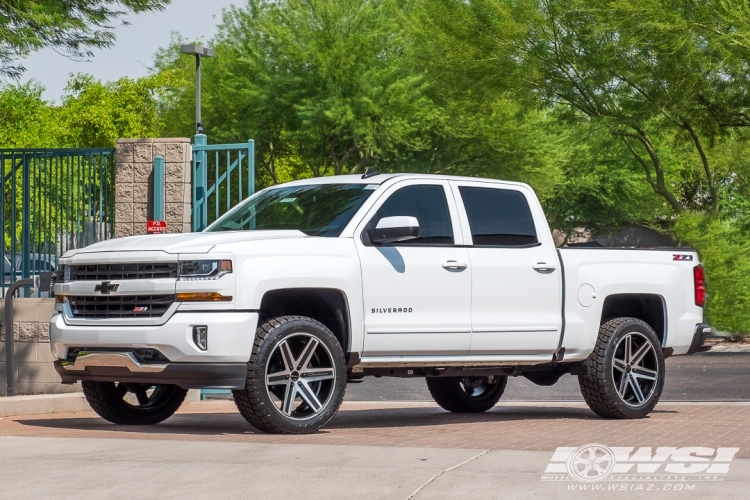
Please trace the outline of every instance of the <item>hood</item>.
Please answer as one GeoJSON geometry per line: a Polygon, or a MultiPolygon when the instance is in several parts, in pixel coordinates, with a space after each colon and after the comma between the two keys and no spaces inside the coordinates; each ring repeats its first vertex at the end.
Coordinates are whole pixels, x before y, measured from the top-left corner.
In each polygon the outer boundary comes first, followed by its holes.
{"type": "Polygon", "coordinates": [[[69,257],[75,254],[101,252],[125,252],[162,251],[170,254],[189,253],[208,253],[215,245],[238,242],[277,239],[304,238],[308,236],[297,230],[257,230],[255,231],[238,231],[186,233],[180,234],[157,234],[127,237],[107,240],[68,252],[64,257],[69,257]]]}

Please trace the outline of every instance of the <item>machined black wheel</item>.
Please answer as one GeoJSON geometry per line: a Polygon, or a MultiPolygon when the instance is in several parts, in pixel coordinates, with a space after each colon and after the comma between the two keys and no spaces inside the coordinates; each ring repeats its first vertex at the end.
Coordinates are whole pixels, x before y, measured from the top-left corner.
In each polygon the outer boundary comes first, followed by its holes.
{"type": "Polygon", "coordinates": [[[233,390],[235,403],[242,414],[254,427],[269,433],[306,433],[318,430],[334,416],[343,400],[346,384],[345,364],[343,351],[334,335],[321,323],[306,317],[288,316],[273,319],[261,325],[256,332],[256,341],[248,368],[248,376],[245,390],[233,390]]]}
{"type": "Polygon", "coordinates": [[[82,385],[84,394],[89,404],[96,413],[104,419],[116,424],[129,425],[150,425],[162,422],[174,414],[184,401],[187,394],[187,390],[174,385],[156,385],[136,383],[116,382],[101,382],[83,381],[82,385]]]}
{"type": "Polygon", "coordinates": [[[647,415],[657,404],[663,388],[665,372],[664,356],[659,340],[651,327],[642,321],[634,318],[617,318],[602,325],[594,351],[588,359],[588,374],[579,376],[579,384],[585,400],[591,409],[600,416],[607,418],[641,418],[647,415]]]}
{"type": "Polygon", "coordinates": [[[462,413],[477,412],[484,412],[494,407],[501,397],[507,384],[507,376],[491,376],[487,377],[427,377],[426,380],[428,388],[434,400],[443,408],[449,411],[462,413]]]}

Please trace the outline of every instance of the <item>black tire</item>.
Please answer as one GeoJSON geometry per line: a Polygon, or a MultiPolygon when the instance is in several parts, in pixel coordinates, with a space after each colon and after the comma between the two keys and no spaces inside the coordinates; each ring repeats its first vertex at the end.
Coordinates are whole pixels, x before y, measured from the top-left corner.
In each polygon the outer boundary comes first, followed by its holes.
{"type": "Polygon", "coordinates": [[[494,376],[491,381],[488,377],[427,377],[426,382],[429,390],[435,402],[447,411],[459,413],[475,413],[484,412],[494,407],[503,394],[507,384],[507,376],[494,376]]]}
{"type": "Polygon", "coordinates": [[[346,373],[344,353],[338,341],[331,331],[321,323],[310,318],[298,316],[283,316],[266,321],[257,328],[254,346],[249,362],[245,390],[233,390],[234,401],[241,414],[254,427],[265,432],[279,434],[302,434],[317,431],[332,419],[338,410],[344,398],[346,387],[346,373]],[[331,377],[326,380],[308,382],[310,372],[315,371],[330,373],[331,377]],[[276,381],[276,385],[266,385],[266,375],[276,381]],[[310,359],[301,369],[296,365],[303,363],[303,359],[310,359]],[[313,345],[313,338],[319,343],[313,345]]]}
{"type": "Polygon", "coordinates": [[[660,341],[650,326],[641,320],[625,317],[611,320],[601,325],[598,338],[594,350],[587,360],[588,375],[579,375],[579,385],[585,401],[592,411],[603,418],[626,419],[643,418],[649,414],[658,402],[663,388],[665,373],[665,363],[660,341]],[[631,338],[633,356],[625,354],[628,336],[631,338]],[[640,349],[644,349],[644,357],[639,361],[635,361],[640,349]]]}
{"type": "Polygon", "coordinates": [[[112,423],[123,425],[152,425],[162,422],[174,414],[184,401],[188,391],[175,385],[157,385],[85,381],[82,382],[83,392],[90,406],[99,416],[112,423]],[[135,393],[142,403],[135,405],[125,401],[124,397],[128,392],[135,393]]]}

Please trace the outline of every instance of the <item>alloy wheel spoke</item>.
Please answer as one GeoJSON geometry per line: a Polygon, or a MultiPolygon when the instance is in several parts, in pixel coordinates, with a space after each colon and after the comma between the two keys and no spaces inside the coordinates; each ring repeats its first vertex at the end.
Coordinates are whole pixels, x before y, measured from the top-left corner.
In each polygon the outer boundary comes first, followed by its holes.
{"type": "Polygon", "coordinates": [[[307,384],[307,381],[300,380],[297,384],[298,390],[300,395],[305,402],[309,405],[311,409],[315,412],[319,411],[321,409],[322,405],[314,393],[307,384]]]}
{"type": "Polygon", "coordinates": [[[149,398],[146,390],[144,389],[135,393],[136,397],[137,400],[140,405],[145,405],[149,402],[149,398]]]}
{"type": "Polygon", "coordinates": [[[646,400],[638,383],[638,380],[631,374],[628,378],[635,397],[639,404],[646,400]]]}
{"type": "Polygon", "coordinates": [[[286,371],[282,371],[267,375],[266,382],[268,386],[279,385],[284,385],[288,384],[290,377],[290,373],[286,371]]]}
{"type": "Polygon", "coordinates": [[[621,397],[621,398],[625,399],[625,391],[626,393],[629,377],[627,373],[623,373],[621,377],[619,386],[618,388],[618,392],[621,397]]]}
{"type": "Polygon", "coordinates": [[[657,373],[656,371],[639,366],[633,366],[631,373],[633,377],[651,381],[655,381],[657,378],[657,373]]]}
{"type": "Polygon", "coordinates": [[[303,351],[298,360],[295,361],[296,369],[301,370],[305,368],[309,363],[316,350],[319,343],[317,339],[311,337],[308,343],[305,347],[303,351]]]}
{"type": "Polygon", "coordinates": [[[293,383],[289,383],[286,388],[282,405],[281,412],[287,415],[291,415],[294,408],[294,402],[296,398],[297,394],[297,385],[293,383]]]}
{"type": "Polygon", "coordinates": [[[631,364],[632,356],[632,335],[627,335],[625,339],[625,351],[624,355],[626,364],[631,364]]]}
{"type": "Polygon", "coordinates": [[[303,380],[307,383],[333,379],[334,377],[334,372],[332,368],[317,368],[315,369],[305,369],[300,375],[303,380]]]}
{"type": "Polygon", "coordinates": [[[282,360],[284,364],[286,372],[291,372],[294,368],[294,358],[289,345],[286,340],[279,344],[278,348],[281,354],[282,360]]]}
{"type": "Polygon", "coordinates": [[[632,366],[638,365],[642,361],[645,356],[650,350],[650,342],[645,342],[637,351],[633,356],[630,362],[632,366]]]}

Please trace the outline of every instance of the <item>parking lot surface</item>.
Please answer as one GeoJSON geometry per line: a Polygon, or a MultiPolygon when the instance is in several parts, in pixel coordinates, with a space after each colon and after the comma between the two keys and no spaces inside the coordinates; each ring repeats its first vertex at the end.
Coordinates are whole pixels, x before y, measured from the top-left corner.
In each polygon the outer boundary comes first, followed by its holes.
{"type": "Polygon", "coordinates": [[[8,417],[0,421],[0,445],[4,462],[0,470],[0,498],[287,498],[529,498],[537,495],[552,498],[583,498],[605,494],[609,498],[673,498],[676,494],[688,498],[745,498],[750,484],[750,403],[661,403],[648,419],[617,422],[598,418],[579,402],[538,403],[503,402],[491,411],[480,415],[451,415],[430,402],[347,402],[332,422],[319,433],[301,436],[283,436],[258,433],[241,418],[230,400],[185,404],[178,414],[162,424],[149,427],[126,427],[109,424],[90,412],[41,416],[8,417]],[[709,447],[739,447],[728,473],[711,481],[660,477],[659,481],[586,484],[574,481],[549,481],[542,478],[557,447],[577,447],[597,442],[612,447],[709,447]],[[627,489],[596,491],[587,489],[596,485],[627,489]]]}

